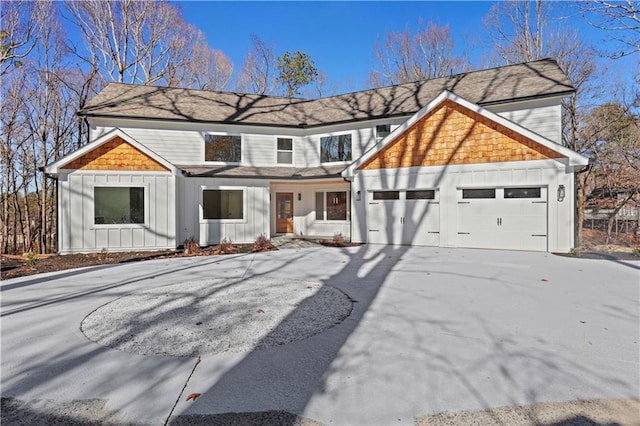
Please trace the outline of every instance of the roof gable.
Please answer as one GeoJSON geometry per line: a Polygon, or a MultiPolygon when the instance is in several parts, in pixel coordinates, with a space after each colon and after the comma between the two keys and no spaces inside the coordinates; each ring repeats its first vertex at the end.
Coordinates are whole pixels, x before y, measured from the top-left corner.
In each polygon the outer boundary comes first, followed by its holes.
{"type": "Polygon", "coordinates": [[[361,157],[343,172],[343,176],[351,176],[356,170],[424,166],[432,166],[560,158],[567,158],[570,166],[587,165],[588,159],[485,109],[471,103],[449,92],[445,91],[361,157]]]}
{"type": "Polygon", "coordinates": [[[120,129],[114,129],[80,149],[66,156],[45,168],[46,174],[57,175],[61,169],[76,170],[157,171],[169,171],[176,174],[180,171],[167,161],[136,141],[120,129]]]}

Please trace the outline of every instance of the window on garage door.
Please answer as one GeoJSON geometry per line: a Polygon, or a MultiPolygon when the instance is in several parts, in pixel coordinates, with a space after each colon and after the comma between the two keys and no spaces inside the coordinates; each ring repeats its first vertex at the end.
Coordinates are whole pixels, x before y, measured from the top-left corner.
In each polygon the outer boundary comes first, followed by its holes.
{"type": "Polygon", "coordinates": [[[406,199],[409,200],[434,200],[435,198],[435,190],[407,190],[406,193],[406,199]]]}
{"type": "Polygon", "coordinates": [[[399,191],[374,191],[373,194],[373,200],[399,200],[399,191]]]}
{"type": "Polygon", "coordinates": [[[489,199],[496,198],[496,188],[489,188],[483,189],[476,188],[472,189],[462,189],[462,199],[489,199]]]}
{"type": "Polygon", "coordinates": [[[535,187],[533,188],[504,188],[504,198],[541,198],[541,187],[535,187]]]}

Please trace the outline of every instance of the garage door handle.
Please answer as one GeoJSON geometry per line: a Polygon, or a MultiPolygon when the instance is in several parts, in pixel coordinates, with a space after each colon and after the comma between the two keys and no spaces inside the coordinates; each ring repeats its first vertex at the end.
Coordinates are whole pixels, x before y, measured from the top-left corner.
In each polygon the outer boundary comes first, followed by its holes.
{"type": "Polygon", "coordinates": [[[470,235],[470,233],[468,232],[458,232],[459,235],[470,235]]]}
{"type": "Polygon", "coordinates": [[[545,237],[548,235],[544,234],[531,234],[532,237],[545,237]]]}
{"type": "Polygon", "coordinates": [[[535,204],[545,204],[548,202],[544,201],[533,201],[530,203],[535,204]]]}
{"type": "Polygon", "coordinates": [[[439,234],[439,232],[437,231],[430,231],[427,233],[432,234],[439,234]]]}
{"type": "Polygon", "coordinates": [[[458,204],[470,204],[470,202],[463,202],[459,201],[458,204]]]}

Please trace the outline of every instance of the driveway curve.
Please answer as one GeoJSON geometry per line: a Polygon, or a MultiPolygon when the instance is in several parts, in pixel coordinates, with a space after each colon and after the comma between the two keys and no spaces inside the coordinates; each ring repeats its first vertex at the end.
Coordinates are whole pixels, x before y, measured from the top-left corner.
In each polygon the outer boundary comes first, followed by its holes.
{"type": "MultiPolygon", "coordinates": [[[[1,282],[3,421],[20,407],[30,411],[93,408],[84,412],[103,422],[155,424],[236,413],[284,413],[325,424],[409,424],[437,413],[585,399],[638,399],[640,378],[638,361],[640,262],[575,259],[540,253],[366,245],[341,249],[321,247],[252,254],[158,260],[26,277],[1,282]],[[186,282],[217,281],[248,283],[306,282],[349,295],[352,311],[348,317],[303,339],[248,352],[226,352],[201,355],[201,359],[125,352],[88,340],[80,329],[82,321],[95,310],[118,299],[186,282]]],[[[272,328],[285,331],[283,319],[272,328]]]]}

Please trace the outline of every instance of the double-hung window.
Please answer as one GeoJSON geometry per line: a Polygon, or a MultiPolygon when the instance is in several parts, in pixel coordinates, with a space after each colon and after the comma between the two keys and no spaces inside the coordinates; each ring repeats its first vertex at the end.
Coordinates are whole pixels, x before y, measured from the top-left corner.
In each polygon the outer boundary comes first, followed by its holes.
{"type": "Polygon", "coordinates": [[[351,161],[352,157],[352,145],[351,134],[344,134],[342,135],[328,136],[320,138],[321,152],[321,162],[325,163],[330,162],[351,161]]]}
{"type": "Polygon", "coordinates": [[[349,220],[349,199],[347,191],[338,191],[334,192],[315,192],[316,216],[316,220],[340,221],[349,220]]]}
{"type": "Polygon", "coordinates": [[[107,187],[96,186],[94,189],[94,224],[145,224],[145,187],[127,187],[123,186],[107,187]]]}
{"type": "Polygon", "coordinates": [[[205,161],[233,163],[241,163],[241,148],[242,144],[240,135],[225,135],[205,134],[205,161]]]}
{"type": "Polygon", "coordinates": [[[277,138],[277,164],[293,164],[293,139],[289,138],[277,138]]]}

